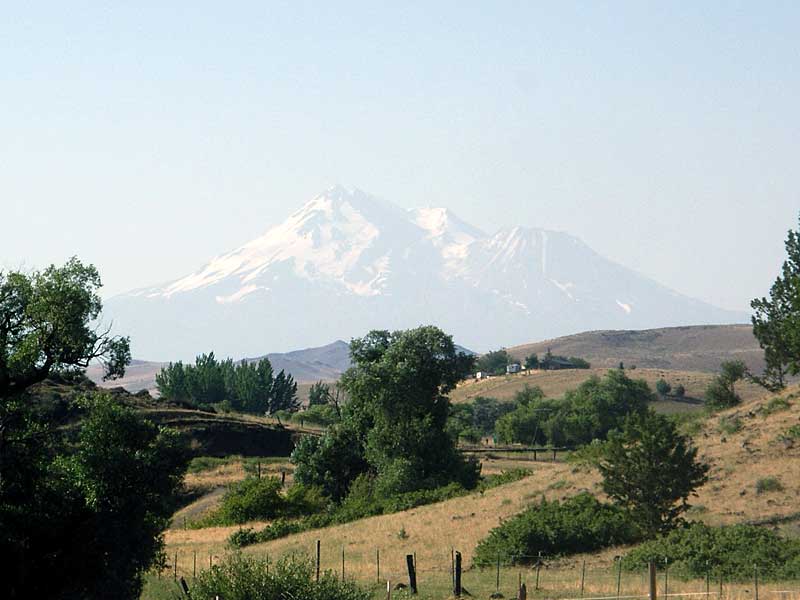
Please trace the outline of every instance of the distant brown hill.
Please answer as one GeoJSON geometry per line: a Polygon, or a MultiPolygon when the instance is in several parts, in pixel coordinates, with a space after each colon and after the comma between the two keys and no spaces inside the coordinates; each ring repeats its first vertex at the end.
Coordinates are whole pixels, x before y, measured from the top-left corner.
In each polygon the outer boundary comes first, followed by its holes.
{"type": "Polygon", "coordinates": [[[549,348],[553,354],[581,357],[589,361],[593,367],[615,367],[622,361],[626,366],[687,371],[717,371],[721,362],[725,360],[738,359],[744,361],[753,372],[759,373],[764,369],[763,353],[753,335],[751,325],[707,325],[641,330],[612,330],[587,332],[508,348],[510,354],[520,360],[533,353],[543,356],[549,348]]]}

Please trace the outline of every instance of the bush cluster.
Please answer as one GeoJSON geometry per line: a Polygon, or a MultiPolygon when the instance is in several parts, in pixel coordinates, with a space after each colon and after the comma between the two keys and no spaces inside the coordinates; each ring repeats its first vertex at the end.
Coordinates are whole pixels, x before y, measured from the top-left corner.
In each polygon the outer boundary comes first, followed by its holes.
{"type": "Polygon", "coordinates": [[[313,566],[309,561],[291,557],[280,560],[272,565],[269,561],[234,553],[209,570],[202,571],[197,577],[192,594],[195,598],[224,598],[228,600],[283,600],[290,598],[309,600],[369,600],[370,594],[352,582],[341,581],[329,572],[321,574],[319,581],[315,581],[313,566]]]}
{"type": "Polygon", "coordinates": [[[563,399],[515,398],[517,409],[497,419],[496,432],[502,441],[529,444],[549,444],[555,446],[577,446],[589,443],[596,439],[605,439],[609,431],[620,428],[628,414],[643,414],[654,397],[646,381],[629,379],[622,370],[611,370],[603,378],[593,377],[583,383],[575,390],[567,392],[563,399]]]}
{"type": "Polygon", "coordinates": [[[250,521],[297,517],[326,509],[327,502],[318,488],[296,484],[292,486],[283,495],[281,481],[273,477],[248,477],[242,481],[234,484],[229,487],[218,508],[206,517],[192,526],[197,527],[218,526],[242,524],[250,521]]]}
{"type": "Polygon", "coordinates": [[[713,527],[696,521],[666,535],[645,543],[628,553],[623,559],[623,568],[630,570],[640,570],[650,559],[662,563],[667,559],[670,565],[670,573],[685,579],[704,577],[708,571],[713,578],[723,577],[727,581],[747,581],[753,578],[754,565],[758,567],[759,577],[765,580],[777,580],[796,579],[800,576],[800,540],[783,538],[773,531],[765,528],[744,524],[719,527],[713,527]]]}
{"type": "Polygon", "coordinates": [[[532,563],[540,552],[549,555],[566,555],[582,552],[587,552],[614,545],[630,543],[638,540],[640,535],[625,510],[610,504],[602,503],[588,493],[582,493],[561,502],[542,500],[494,529],[476,547],[474,561],[477,566],[492,566],[499,559],[505,563],[532,563]]]}

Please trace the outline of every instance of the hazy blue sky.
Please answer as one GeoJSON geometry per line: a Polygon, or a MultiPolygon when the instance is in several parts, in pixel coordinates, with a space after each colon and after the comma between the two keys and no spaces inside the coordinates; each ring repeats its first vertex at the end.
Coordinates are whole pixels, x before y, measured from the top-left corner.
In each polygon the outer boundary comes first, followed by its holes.
{"type": "Polygon", "coordinates": [[[393,2],[185,2],[138,2],[5,3],[0,32],[0,265],[38,267],[76,254],[100,267],[109,294],[182,276],[215,255],[255,237],[334,182],[357,187],[406,207],[443,205],[487,231],[516,224],[568,230],[599,251],[682,292],[728,308],[746,308],[750,298],[766,292],[782,261],[785,230],[796,226],[800,202],[800,2],[393,2]]]}

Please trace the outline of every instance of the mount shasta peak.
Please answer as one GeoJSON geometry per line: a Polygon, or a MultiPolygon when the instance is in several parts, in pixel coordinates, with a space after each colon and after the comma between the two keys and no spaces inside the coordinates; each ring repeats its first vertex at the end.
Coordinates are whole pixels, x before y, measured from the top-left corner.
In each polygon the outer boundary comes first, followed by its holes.
{"type": "Polygon", "coordinates": [[[601,256],[577,238],[566,233],[517,226],[488,235],[441,207],[406,210],[361,192],[336,186],[321,194],[265,234],[228,253],[215,258],[197,272],[164,285],[132,291],[107,300],[105,314],[114,320],[115,330],[131,335],[134,356],[163,360],[188,358],[213,349],[218,356],[252,356],[359,336],[371,329],[399,329],[425,324],[438,325],[467,347],[485,351],[501,343],[511,345],[596,329],[638,329],[679,325],[742,322],[748,315],[722,309],[680,294],[601,256]]]}

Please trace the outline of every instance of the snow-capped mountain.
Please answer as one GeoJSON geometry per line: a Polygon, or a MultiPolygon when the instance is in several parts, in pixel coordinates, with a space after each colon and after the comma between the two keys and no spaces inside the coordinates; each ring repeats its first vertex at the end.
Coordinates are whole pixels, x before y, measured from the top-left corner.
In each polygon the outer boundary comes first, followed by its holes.
{"type": "Polygon", "coordinates": [[[747,317],[681,295],[602,257],[578,239],[566,233],[516,227],[488,235],[441,207],[407,211],[361,192],[336,186],[311,200],[282,223],[235,250],[215,258],[198,271],[168,284],[117,296],[106,303],[106,314],[115,320],[115,330],[131,335],[134,355],[156,359],[188,358],[210,349],[222,356],[258,355],[265,351],[315,345],[360,335],[373,328],[394,329],[433,323],[448,331],[461,344],[480,350],[594,329],[635,328],[744,321],[747,317]]]}

